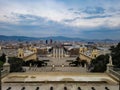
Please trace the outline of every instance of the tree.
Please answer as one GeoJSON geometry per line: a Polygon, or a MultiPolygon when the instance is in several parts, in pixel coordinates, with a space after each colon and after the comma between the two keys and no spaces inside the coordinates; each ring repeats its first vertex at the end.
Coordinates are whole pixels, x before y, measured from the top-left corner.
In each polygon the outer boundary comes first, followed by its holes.
{"type": "Polygon", "coordinates": [[[6,56],[3,52],[2,56],[0,56],[0,60],[1,62],[5,62],[6,60],[6,56]]]}
{"type": "Polygon", "coordinates": [[[9,57],[9,61],[8,61],[10,64],[10,72],[19,72],[23,71],[22,67],[23,59],[14,57],[9,57]]]}
{"type": "Polygon", "coordinates": [[[86,66],[84,65],[86,64],[87,66],[87,61],[85,60],[81,60],[81,62],[80,62],[82,67],[86,66]]]}
{"type": "Polygon", "coordinates": [[[110,48],[113,62],[113,65],[116,65],[114,66],[120,68],[120,43],[117,43],[119,44],[115,47],[116,46],[111,46],[111,48],[110,48]]]}
{"type": "Polygon", "coordinates": [[[80,66],[80,64],[81,62],[79,57],[78,56],[75,60],[75,61],[70,62],[69,65],[72,66],[80,66]]]}
{"type": "Polygon", "coordinates": [[[35,60],[37,61],[33,60],[29,60],[29,61],[24,62],[26,61],[23,62],[23,66],[28,66],[29,67],[31,63],[32,66],[37,65],[37,67],[47,66],[47,62],[46,64],[45,61],[41,61],[35,60]]]}
{"type": "Polygon", "coordinates": [[[90,67],[89,65],[89,70],[92,72],[105,72],[107,67],[107,65],[109,61],[109,55],[101,55],[99,56],[95,59],[91,60],[90,67]]]}
{"type": "Polygon", "coordinates": [[[78,61],[80,61],[80,58],[78,57],[75,59],[78,61]]]}
{"type": "Polygon", "coordinates": [[[0,55],[0,67],[2,67],[6,59],[5,56],[7,56],[3,53],[1,57],[0,55]]]}
{"type": "Polygon", "coordinates": [[[1,60],[0,62],[0,67],[2,67],[3,66],[3,62],[1,60]]]}

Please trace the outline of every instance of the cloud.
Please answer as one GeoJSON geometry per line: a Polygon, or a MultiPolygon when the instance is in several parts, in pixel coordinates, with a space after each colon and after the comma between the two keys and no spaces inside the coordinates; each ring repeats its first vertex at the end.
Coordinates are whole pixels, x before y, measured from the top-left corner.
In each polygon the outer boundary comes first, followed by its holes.
{"type": "MultiPolygon", "coordinates": [[[[33,36],[40,37],[38,36],[57,35],[72,36],[76,36],[80,37],[81,36],[83,37],[87,35],[92,35],[90,34],[85,34],[86,31],[96,31],[101,29],[101,27],[103,27],[107,28],[108,31],[112,29],[112,30],[117,31],[120,29],[120,9],[119,1],[115,0],[114,3],[112,0],[108,1],[102,0],[100,1],[94,0],[94,2],[90,2],[90,0],[86,0],[86,2],[81,0],[72,1],[66,0],[34,0],[36,1],[30,0],[21,0],[23,1],[13,0],[10,1],[6,0],[0,0],[0,34],[13,34],[33,36]],[[116,3],[116,5],[112,5],[116,3]]],[[[100,31],[104,33],[104,29],[100,31]]]]}
{"type": "MultiPolygon", "coordinates": [[[[69,8],[65,3],[58,1],[54,0],[48,1],[50,0],[44,0],[33,2],[32,1],[30,2],[27,1],[19,2],[16,0],[12,0],[10,3],[6,2],[3,3],[1,7],[2,7],[0,13],[1,13],[0,17],[0,21],[16,24],[20,24],[27,23],[27,21],[29,25],[30,23],[37,24],[39,23],[34,22],[37,20],[31,20],[35,17],[40,19],[41,18],[43,18],[49,21],[50,20],[56,22],[60,22],[58,23],[65,24],[70,26],[79,27],[91,27],[96,26],[94,27],[104,24],[104,22],[108,21],[112,18],[116,18],[115,15],[113,15],[113,12],[110,11],[111,9],[107,8],[98,6],[97,8],[96,6],[80,7],[75,8],[73,7],[69,8]],[[28,20],[20,20],[19,15],[19,14],[22,15],[22,18],[26,19],[30,19],[28,20]],[[8,6],[4,8],[5,5],[7,5],[8,6]],[[31,16],[35,16],[34,17],[30,17],[31,14],[31,16]],[[104,18],[100,20],[99,18],[104,18]],[[85,20],[87,19],[92,19],[90,20],[85,20]],[[90,23],[91,23],[91,25],[87,25],[90,23]],[[28,15],[29,15],[29,16],[25,16],[28,15]],[[108,20],[106,20],[107,18],[108,20]],[[35,8],[32,8],[33,7],[35,8]],[[101,21],[98,21],[99,20],[101,21]],[[98,23],[95,23],[96,22],[98,23]],[[102,24],[99,24],[100,23],[102,24]]],[[[119,11],[114,8],[112,8],[112,10],[115,10],[114,14],[115,13],[120,11],[119,11]]],[[[117,23],[118,21],[114,22],[117,23]]]]}
{"type": "Polygon", "coordinates": [[[95,15],[97,16],[92,16],[84,17],[84,19],[88,19],[101,18],[112,17],[112,15],[95,15]]]}
{"type": "Polygon", "coordinates": [[[84,38],[87,37],[89,37],[89,39],[97,39],[95,38],[100,39],[119,39],[119,37],[120,29],[116,29],[116,30],[106,28],[100,27],[102,28],[96,28],[96,30],[92,30],[88,31],[90,30],[86,31],[83,31],[82,34],[84,38]]]}
{"type": "Polygon", "coordinates": [[[83,12],[87,13],[88,14],[103,14],[105,11],[105,9],[101,7],[87,7],[83,12]]]}

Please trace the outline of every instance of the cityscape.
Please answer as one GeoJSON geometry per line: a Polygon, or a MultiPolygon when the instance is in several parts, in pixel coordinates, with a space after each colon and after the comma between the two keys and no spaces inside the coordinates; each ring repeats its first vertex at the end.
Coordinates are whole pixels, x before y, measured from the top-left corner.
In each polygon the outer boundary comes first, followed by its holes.
{"type": "Polygon", "coordinates": [[[64,0],[20,0],[22,1],[14,0],[0,0],[0,71],[0,90],[120,90],[120,28],[120,1],[118,0],[64,0]]]}

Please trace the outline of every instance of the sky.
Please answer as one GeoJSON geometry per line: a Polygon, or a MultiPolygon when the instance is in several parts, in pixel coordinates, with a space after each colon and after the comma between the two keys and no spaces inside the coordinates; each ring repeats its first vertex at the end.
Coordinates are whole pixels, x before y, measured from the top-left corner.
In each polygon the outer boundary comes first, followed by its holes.
{"type": "Polygon", "coordinates": [[[41,37],[56,36],[76,37],[80,38],[93,39],[120,39],[120,0],[0,0],[0,35],[17,36],[41,37]]]}

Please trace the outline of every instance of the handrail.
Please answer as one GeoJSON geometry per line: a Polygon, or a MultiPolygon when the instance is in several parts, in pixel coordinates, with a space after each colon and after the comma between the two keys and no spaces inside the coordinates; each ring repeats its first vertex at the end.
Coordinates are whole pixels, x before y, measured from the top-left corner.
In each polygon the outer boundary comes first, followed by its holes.
{"type": "Polygon", "coordinates": [[[2,70],[1,73],[1,77],[3,77],[7,75],[8,73],[8,71],[6,70],[2,70]]]}
{"type": "Polygon", "coordinates": [[[118,72],[111,69],[110,68],[109,73],[113,75],[119,79],[120,79],[120,73],[118,73],[118,72]]]}

